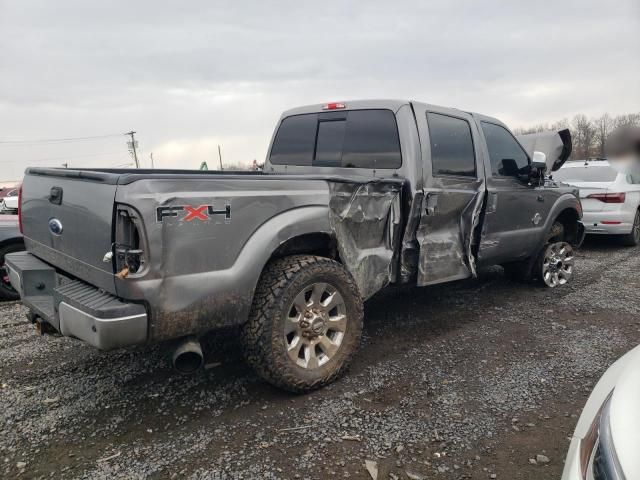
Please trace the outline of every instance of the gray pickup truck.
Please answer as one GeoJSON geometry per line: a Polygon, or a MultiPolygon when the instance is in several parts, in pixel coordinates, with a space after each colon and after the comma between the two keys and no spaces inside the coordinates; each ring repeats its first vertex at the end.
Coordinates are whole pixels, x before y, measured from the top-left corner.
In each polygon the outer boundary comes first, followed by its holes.
{"type": "Polygon", "coordinates": [[[499,120],[481,115],[409,101],[374,100],[306,106],[285,112],[277,124],[263,172],[205,172],[170,170],[58,169],[28,168],[22,186],[20,214],[27,251],[6,256],[10,280],[41,325],[104,350],[169,339],[177,341],[173,364],[182,371],[191,371],[203,363],[199,336],[222,326],[240,326],[247,360],[265,380],[291,391],[306,391],[325,385],[343,372],[357,348],[363,324],[363,302],[388,285],[431,285],[475,276],[479,266],[503,265],[509,275],[537,279],[550,288],[568,282],[574,270],[574,249],[584,236],[577,190],[553,182],[546,173],[559,168],[571,151],[570,137],[565,131],[517,140],[499,120]]]}

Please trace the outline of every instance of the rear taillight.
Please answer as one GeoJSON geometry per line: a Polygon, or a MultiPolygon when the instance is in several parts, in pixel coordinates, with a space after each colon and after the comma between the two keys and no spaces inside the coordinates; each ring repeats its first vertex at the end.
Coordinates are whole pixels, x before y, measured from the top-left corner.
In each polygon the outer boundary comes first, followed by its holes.
{"type": "Polygon", "coordinates": [[[626,193],[599,193],[597,194],[591,194],[587,196],[587,198],[594,199],[601,201],[605,203],[624,203],[626,198],[626,193]]]}
{"type": "Polygon", "coordinates": [[[21,234],[24,234],[23,230],[22,213],[22,184],[19,189],[18,198],[18,216],[19,230],[21,234]]]}
{"type": "MultiPolygon", "coordinates": [[[[115,236],[115,242],[113,248],[115,255],[115,271],[120,278],[125,278],[131,274],[139,273],[143,269],[146,260],[144,249],[144,241],[142,227],[140,220],[140,215],[131,207],[123,205],[118,205],[117,208],[115,236]]],[[[113,257],[108,258],[105,254],[105,262],[111,261],[113,257]]]]}

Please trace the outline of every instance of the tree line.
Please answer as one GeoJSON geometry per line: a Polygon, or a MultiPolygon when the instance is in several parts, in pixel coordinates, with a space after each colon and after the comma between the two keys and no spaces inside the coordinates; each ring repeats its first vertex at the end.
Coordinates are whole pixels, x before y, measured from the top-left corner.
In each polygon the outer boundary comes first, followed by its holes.
{"type": "Polygon", "coordinates": [[[516,128],[513,132],[517,135],[541,132],[547,130],[556,130],[569,129],[572,137],[573,147],[571,159],[583,159],[599,157],[604,158],[606,154],[606,145],[609,135],[617,128],[627,126],[640,126],[640,112],[613,116],[605,113],[598,117],[590,118],[583,114],[577,114],[570,120],[566,118],[550,124],[539,124],[525,128],[516,128]]]}

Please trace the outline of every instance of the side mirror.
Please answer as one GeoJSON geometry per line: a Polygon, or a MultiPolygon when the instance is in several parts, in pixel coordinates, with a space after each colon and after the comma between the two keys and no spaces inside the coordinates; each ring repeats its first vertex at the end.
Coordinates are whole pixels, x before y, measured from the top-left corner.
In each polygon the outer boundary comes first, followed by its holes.
{"type": "Polygon", "coordinates": [[[532,169],[535,169],[539,171],[543,171],[547,169],[546,154],[539,151],[534,151],[531,165],[532,169]]]}

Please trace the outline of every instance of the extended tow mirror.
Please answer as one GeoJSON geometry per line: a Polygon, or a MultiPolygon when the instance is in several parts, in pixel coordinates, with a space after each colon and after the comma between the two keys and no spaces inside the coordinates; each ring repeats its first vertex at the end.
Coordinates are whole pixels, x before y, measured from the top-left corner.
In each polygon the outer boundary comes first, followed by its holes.
{"type": "Polygon", "coordinates": [[[539,171],[543,171],[547,169],[546,154],[539,151],[534,151],[532,160],[531,167],[539,171]]]}
{"type": "Polygon", "coordinates": [[[547,158],[545,153],[538,151],[534,151],[532,156],[532,160],[529,175],[529,185],[534,186],[543,186],[545,179],[545,172],[547,169],[547,158]]]}

